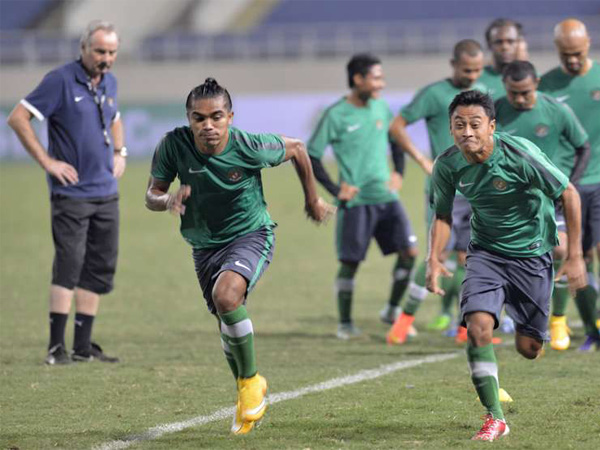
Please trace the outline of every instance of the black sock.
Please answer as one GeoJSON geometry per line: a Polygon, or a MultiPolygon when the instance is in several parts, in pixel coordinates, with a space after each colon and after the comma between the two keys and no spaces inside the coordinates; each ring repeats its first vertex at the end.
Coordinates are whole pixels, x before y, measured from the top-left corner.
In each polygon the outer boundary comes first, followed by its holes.
{"type": "Polygon", "coordinates": [[[50,336],[49,349],[59,344],[65,345],[65,339],[64,341],[66,324],[68,319],[68,314],[57,313],[55,312],[49,312],[50,336]]]}
{"type": "Polygon", "coordinates": [[[74,323],[75,321],[74,334],[74,341],[73,350],[76,352],[81,352],[85,353],[88,352],[91,346],[91,336],[93,323],[95,316],[92,316],[80,313],[76,313],[74,323]]]}

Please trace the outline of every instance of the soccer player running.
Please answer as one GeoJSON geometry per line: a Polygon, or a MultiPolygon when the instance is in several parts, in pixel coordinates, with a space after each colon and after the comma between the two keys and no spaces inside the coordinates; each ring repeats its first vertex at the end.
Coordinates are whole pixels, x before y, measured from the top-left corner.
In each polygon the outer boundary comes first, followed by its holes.
{"type": "MultiPolygon", "coordinates": [[[[406,151],[419,152],[406,131],[407,126],[421,119],[425,120],[428,133],[432,159],[452,145],[447,108],[455,96],[464,90],[471,89],[485,89],[476,83],[483,69],[483,52],[479,42],[468,39],[459,42],[455,45],[451,61],[452,73],[450,77],[429,85],[420,90],[409,104],[403,107],[392,125],[392,135],[399,146],[406,151]]],[[[446,262],[454,274],[453,278],[444,279],[445,294],[442,299],[442,312],[428,325],[428,329],[443,330],[450,326],[454,301],[458,294],[464,273],[464,258],[469,239],[469,227],[470,207],[463,197],[457,196],[454,209],[455,213],[453,231],[453,240],[448,250],[457,251],[458,267],[455,257],[451,255],[446,262]]],[[[387,341],[391,344],[403,344],[406,340],[409,327],[413,323],[415,314],[427,293],[425,286],[426,265],[424,260],[417,268],[411,279],[408,299],[400,315],[387,335],[387,341]]],[[[425,191],[427,199],[429,193],[429,178],[427,177],[425,191]]],[[[429,226],[432,216],[428,206],[427,222],[429,226]]]]}
{"type": "Polygon", "coordinates": [[[485,66],[478,82],[486,86],[486,92],[491,95],[494,101],[506,95],[502,77],[504,67],[516,60],[526,60],[528,57],[527,46],[522,33],[522,25],[514,20],[501,18],[493,21],[486,30],[485,35],[486,41],[489,49],[492,53],[492,64],[485,66]]]}
{"type": "Polygon", "coordinates": [[[549,303],[553,282],[552,250],[558,243],[553,200],[562,199],[567,227],[567,256],[556,277],[566,275],[572,291],[583,288],[586,282],[581,246],[580,200],[576,189],[539,148],[526,139],[495,131],[495,115],[492,97],[477,91],[467,91],[456,96],[449,108],[451,128],[455,144],[435,159],[432,177],[432,205],[436,217],[432,225],[428,258],[427,287],[433,293],[444,294],[438,283],[438,276],[448,271],[442,263],[442,254],[450,237],[453,201],[457,190],[467,199],[472,206],[471,235],[467,258],[467,269],[461,300],[461,314],[468,330],[467,357],[474,386],[487,412],[484,424],[473,440],[492,441],[509,433],[499,400],[496,358],[491,340],[493,329],[498,326],[501,311],[504,305],[516,323],[515,347],[526,359],[535,359],[541,354],[547,333],[549,303]]]}
{"type": "MultiPolygon", "coordinates": [[[[590,39],[584,24],[576,19],[568,19],[557,24],[554,31],[555,43],[561,63],[559,67],[554,68],[542,76],[539,89],[566,104],[573,110],[588,134],[591,148],[591,154],[588,166],[577,186],[581,199],[582,207],[583,235],[582,242],[589,283],[585,289],[577,293],[575,301],[583,321],[587,338],[580,348],[581,352],[600,349],[600,335],[596,321],[598,316],[596,305],[598,294],[598,282],[594,281],[593,266],[593,254],[595,246],[599,263],[600,261],[600,64],[589,58],[590,39]]],[[[552,314],[557,315],[565,311],[555,310],[552,314]]]]}
{"type": "MultiPolygon", "coordinates": [[[[573,185],[578,186],[590,156],[590,146],[587,134],[577,118],[567,105],[562,104],[552,97],[537,91],[539,81],[534,66],[529,62],[515,61],[505,67],[503,77],[507,95],[495,103],[497,129],[518,136],[526,138],[540,148],[557,167],[567,176],[573,185]]],[[[566,350],[571,343],[566,322],[565,312],[569,294],[567,280],[564,278],[555,282],[552,298],[552,316],[550,320],[551,347],[556,350],[566,350]]],[[[556,217],[560,244],[554,249],[554,265],[556,271],[561,265],[566,253],[566,241],[564,216],[561,207],[557,204],[556,217]]]]}
{"type": "MultiPolygon", "coordinates": [[[[355,277],[360,264],[365,258],[371,239],[374,237],[384,255],[397,254],[389,303],[381,315],[382,320],[392,323],[396,316],[396,308],[407,286],[417,253],[416,238],[412,231],[408,217],[398,198],[397,191],[401,185],[400,164],[403,155],[397,150],[393,157],[396,170],[390,174],[387,157],[389,142],[388,132],[393,116],[387,103],[378,97],[385,84],[382,65],[377,57],[367,54],[359,54],[352,57],[347,66],[347,70],[350,93],[336,102],[325,111],[308,143],[308,150],[317,180],[336,198],[339,204],[336,231],[337,255],[340,263],[336,284],[339,319],[337,338],[349,339],[360,334],[360,330],[353,324],[351,312],[355,277]],[[332,182],[321,161],[325,150],[331,144],[339,169],[339,185],[332,182]]],[[[430,170],[431,161],[415,150],[408,152],[426,171],[430,170]]]]}
{"type": "Polygon", "coordinates": [[[208,309],[218,319],[223,350],[237,383],[238,396],[232,431],[235,435],[249,433],[266,412],[267,381],[257,373],[252,323],[245,306],[247,296],[270,263],[274,249],[274,223],[266,209],[260,173],[261,169],[275,166],[292,159],[304,191],[306,212],[309,218],[318,223],[325,221],[335,210],[318,196],[310,162],[303,143],[299,140],[272,134],[251,134],[231,127],[233,115],[231,98],[227,90],[210,77],[188,94],[186,109],[189,126],[179,127],[166,134],[155,150],[145,204],[152,211],[168,211],[181,217],[181,235],[193,248],[193,258],[197,275],[208,309]],[[176,177],[180,179],[181,187],[174,193],[169,193],[169,187],[176,177]]]}

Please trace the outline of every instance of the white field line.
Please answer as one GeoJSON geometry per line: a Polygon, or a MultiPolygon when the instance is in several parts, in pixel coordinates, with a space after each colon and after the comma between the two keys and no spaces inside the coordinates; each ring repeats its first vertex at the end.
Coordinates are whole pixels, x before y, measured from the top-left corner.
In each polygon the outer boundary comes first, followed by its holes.
{"type": "MultiPolygon", "coordinates": [[[[455,358],[464,352],[453,352],[455,353],[436,354],[423,358],[384,365],[374,369],[363,370],[355,374],[333,379],[296,390],[274,394],[268,396],[268,403],[272,404],[301,397],[310,393],[320,392],[377,378],[391,373],[425,364],[439,362],[455,358]]],[[[231,418],[235,411],[235,407],[221,408],[210,415],[196,417],[183,421],[164,424],[153,427],[142,433],[136,435],[132,435],[120,440],[110,441],[94,447],[93,450],[112,450],[123,449],[140,442],[157,439],[166,434],[172,433],[213,422],[231,418]]]]}

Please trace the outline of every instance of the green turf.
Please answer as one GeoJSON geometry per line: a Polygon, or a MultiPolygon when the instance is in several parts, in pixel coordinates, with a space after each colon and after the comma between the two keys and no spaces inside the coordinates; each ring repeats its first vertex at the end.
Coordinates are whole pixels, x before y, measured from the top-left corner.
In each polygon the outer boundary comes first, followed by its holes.
{"type": "MultiPolygon", "coordinates": [[[[190,250],[178,234],[178,219],[163,213],[150,213],[143,205],[148,163],[132,163],[121,185],[122,235],[116,291],[103,300],[94,335],[109,353],[122,357],[121,365],[83,364],[66,367],[47,367],[42,364],[47,343],[47,296],[52,256],[48,196],[42,171],[33,165],[5,164],[0,168],[0,256],[1,260],[0,347],[0,449],[85,448],[140,433],[156,425],[185,420],[234,405],[235,385],[222,355],[214,319],[206,312],[194,273],[190,250]]],[[[291,165],[264,171],[267,200],[278,227],[275,260],[251,296],[249,310],[255,326],[259,369],[268,378],[272,393],[287,391],[390,363],[458,350],[452,342],[437,333],[422,331],[416,340],[400,348],[388,348],[383,341],[387,327],[378,322],[378,312],[387,299],[393,260],[382,258],[374,245],[357,278],[355,319],[366,335],[355,342],[341,342],[334,338],[336,323],[333,280],[337,269],[333,241],[333,223],[317,228],[303,218],[301,192],[291,165]]],[[[138,444],[134,448],[359,449],[368,448],[481,448],[467,439],[480,427],[482,410],[469,378],[465,356],[461,355],[449,361],[420,366],[368,381],[272,405],[261,428],[242,439],[228,434],[230,420],[214,422],[138,444]]],[[[600,354],[582,355],[573,350],[559,354],[550,350],[540,361],[524,361],[510,345],[498,349],[501,385],[516,399],[506,411],[512,434],[494,447],[521,449],[597,448],[600,437],[599,388],[600,354]]],[[[424,239],[422,175],[410,164],[402,194],[422,244],[424,239]]],[[[439,301],[428,298],[415,323],[420,330],[439,308],[439,301]]],[[[581,330],[575,330],[574,348],[582,341],[581,330]]],[[[72,342],[72,317],[68,325],[68,343],[72,342]]],[[[571,305],[570,316],[577,318],[571,305]]]]}

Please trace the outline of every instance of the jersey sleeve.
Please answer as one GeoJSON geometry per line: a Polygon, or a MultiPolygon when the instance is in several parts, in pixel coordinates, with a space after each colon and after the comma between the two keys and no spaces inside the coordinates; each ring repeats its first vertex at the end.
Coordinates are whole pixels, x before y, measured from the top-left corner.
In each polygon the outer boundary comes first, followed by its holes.
{"type": "Polygon", "coordinates": [[[451,215],[456,190],[452,178],[451,170],[437,159],[434,163],[432,176],[431,177],[431,189],[429,201],[433,211],[438,215],[443,216],[447,216],[451,215]]]}
{"type": "Polygon", "coordinates": [[[257,134],[247,133],[240,130],[236,130],[235,139],[238,140],[241,146],[244,150],[244,155],[247,163],[258,169],[278,166],[283,161],[286,152],[284,139],[280,136],[275,134],[257,134]]]}
{"type": "Polygon", "coordinates": [[[566,104],[559,104],[561,111],[560,117],[563,125],[562,129],[562,133],[569,143],[575,148],[583,146],[589,139],[588,135],[578,119],[570,107],[566,104]]]}
{"type": "Polygon", "coordinates": [[[41,121],[50,116],[60,107],[64,88],[64,79],[62,75],[59,71],[52,71],[47,74],[36,88],[20,103],[31,112],[37,119],[41,121]]]}
{"type": "Polygon", "coordinates": [[[405,119],[408,124],[410,124],[422,119],[429,117],[435,112],[435,100],[427,87],[418,92],[410,103],[402,107],[399,114],[405,119]]]}
{"type": "Polygon", "coordinates": [[[177,167],[176,156],[174,152],[174,148],[170,143],[169,135],[166,135],[157,146],[153,155],[151,171],[151,176],[157,179],[171,183],[177,177],[177,167]]]}
{"type": "Polygon", "coordinates": [[[527,151],[524,160],[524,168],[527,176],[532,185],[538,188],[547,196],[554,200],[558,199],[569,183],[568,177],[561,172],[540,149],[530,142],[530,151],[527,151]]]}
{"type": "Polygon", "coordinates": [[[327,147],[336,139],[337,135],[334,122],[328,111],[325,111],[320,119],[318,124],[308,142],[307,148],[309,156],[319,159],[321,159],[327,147]]]}

